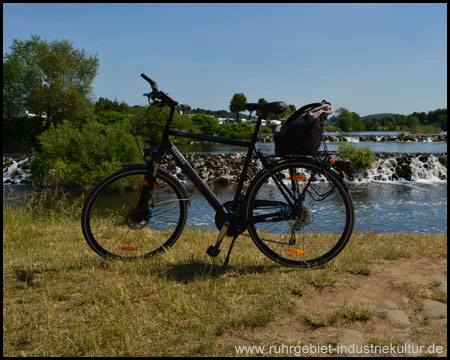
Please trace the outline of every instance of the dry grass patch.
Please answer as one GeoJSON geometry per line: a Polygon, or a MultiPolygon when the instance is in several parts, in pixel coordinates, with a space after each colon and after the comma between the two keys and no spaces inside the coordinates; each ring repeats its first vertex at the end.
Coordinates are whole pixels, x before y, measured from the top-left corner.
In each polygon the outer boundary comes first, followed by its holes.
{"type": "MultiPolygon", "coordinates": [[[[356,274],[370,276],[370,263],[390,256],[389,249],[396,249],[396,257],[417,254],[431,257],[446,256],[445,236],[394,234],[389,235],[355,234],[346,248],[335,260],[317,269],[296,269],[280,266],[260,253],[249,237],[241,236],[236,242],[229,265],[225,270],[222,265],[230,239],[226,237],[219,257],[213,259],[205,254],[205,249],[217,239],[217,232],[187,229],[171,250],[150,259],[131,261],[104,260],[92,251],[83,238],[78,217],[13,210],[4,207],[3,220],[3,354],[7,356],[230,356],[229,348],[216,340],[224,334],[237,331],[265,329],[281,316],[288,317],[297,313],[299,299],[312,290],[335,287],[356,274]]],[[[316,326],[355,321],[365,321],[375,315],[359,305],[347,305],[329,313],[311,312],[305,315],[305,319],[316,326]]],[[[76,209],[70,209],[69,213],[78,214],[76,209]]]]}

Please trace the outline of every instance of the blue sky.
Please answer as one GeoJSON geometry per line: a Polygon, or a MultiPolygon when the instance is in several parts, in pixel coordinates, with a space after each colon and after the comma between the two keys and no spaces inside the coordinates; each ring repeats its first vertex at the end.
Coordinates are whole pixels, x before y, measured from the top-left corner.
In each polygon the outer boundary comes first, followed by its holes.
{"type": "Polygon", "coordinates": [[[147,91],[147,83],[138,76],[144,72],[158,83],[160,89],[166,91],[180,103],[213,110],[227,109],[234,93],[243,92],[251,103],[263,97],[269,101],[282,100],[297,107],[324,99],[330,101],[334,108],[343,107],[362,115],[384,112],[407,114],[417,111],[428,111],[447,106],[447,5],[443,3],[427,4],[221,4],[71,4],[3,4],[3,54],[8,53],[13,39],[27,40],[34,34],[48,41],[67,39],[75,46],[99,57],[100,67],[93,85],[95,97],[123,100],[132,105],[145,103],[142,94],[147,91]]]}

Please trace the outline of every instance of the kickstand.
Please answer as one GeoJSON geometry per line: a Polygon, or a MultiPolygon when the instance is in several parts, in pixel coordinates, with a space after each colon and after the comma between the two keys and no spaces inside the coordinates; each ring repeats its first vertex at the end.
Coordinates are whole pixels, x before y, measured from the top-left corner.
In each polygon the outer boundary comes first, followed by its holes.
{"type": "Polygon", "coordinates": [[[240,234],[236,235],[235,235],[231,242],[230,247],[229,249],[223,265],[222,267],[224,268],[228,265],[231,252],[233,246],[235,241],[239,235],[240,234]]]}

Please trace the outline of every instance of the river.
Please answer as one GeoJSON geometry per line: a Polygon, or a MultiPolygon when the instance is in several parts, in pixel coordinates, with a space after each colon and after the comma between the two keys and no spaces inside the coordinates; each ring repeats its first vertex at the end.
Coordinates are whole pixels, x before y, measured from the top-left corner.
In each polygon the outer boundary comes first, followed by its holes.
{"type": "MultiPolygon", "coordinates": [[[[355,231],[381,233],[403,232],[414,233],[447,233],[447,180],[437,179],[433,174],[434,169],[425,169],[430,175],[411,181],[378,181],[373,177],[363,181],[347,182],[354,202],[356,216],[355,231]]],[[[409,153],[438,154],[447,152],[447,142],[360,142],[354,141],[354,145],[369,147],[376,153],[409,153]]],[[[215,229],[213,212],[209,205],[191,184],[185,183],[191,202],[189,209],[188,222],[187,226],[201,226],[215,229]]],[[[205,144],[201,145],[178,146],[181,152],[197,152],[207,154],[246,151],[246,149],[220,144],[205,144]]],[[[3,203],[12,202],[20,205],[26,197],[30,195],[32,190],[30,185],[7,185],[3,184],[3,203]]],[[[232,199],[235,185],[209,185],[223,203],[232,199]]],[[[273,152],[273,143],[259,143],[257,147],[267,154],[273,152]]],[[[328,150],[337,150],[337,143],[327,143],[328,150]]],[[[440,171],[446,171],[446,167],[441,166],[440,171]]],[[[384,135],[393,135],[390,131],[384,135]]]]}

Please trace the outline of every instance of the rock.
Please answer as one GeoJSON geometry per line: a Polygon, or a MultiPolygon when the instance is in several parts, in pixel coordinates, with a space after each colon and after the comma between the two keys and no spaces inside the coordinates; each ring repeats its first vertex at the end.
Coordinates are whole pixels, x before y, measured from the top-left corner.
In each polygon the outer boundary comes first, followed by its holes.
{"type": "Polygon", "coordinates": [[[434,318],[447,317],[447,305],[437,301],[427,299],[423,302],[423,306],[422,311],[425,315],[431,318],[434,318]]]}
{"type": "Polygon", "coordinates": [[[407,315],[407,314],[400,310],[387,310],[386,313],[386,317],[389,322],[393,325],[398,326],[408,326],[410,323],[410,321],[407,315]]]}
{"type": "Polygon", "coordinates": [[[393,301],[389,300],[385,300],[384,303],[385,308],[392,310],[399,309],[399,308],[393,301]]]}
{"type": "Polygon", "coordinates": [[[5,166],[7,167],[13,164],[13,161],[9,158],[4,158],[3,160],[3,164],[4,168],[5,166]]]}
{"type": "Polygon", "coordinates": [[[339,338],[339,343],[340,345],[344,345],[348,347],[353,345],[356,346],[356,345],[360,346],[365,344],[365,340],[363,334],[360,332],[356,330],[346,329],[345,328],[339,338]]]}
{"type": "Polygon", "coordinates": [[[445,280],[443,281],[442,281],[439,287],[439,291],[443,293],[447,294],[447,281],[445,280]]]}
{"type": "Polygon", "coordinates": [[[224,184],[224,185],[228,184],[232,181],[233,177],[234,176],[228,175],[224,175],[222,176],[217,179],[217,183],[220,184],[224,184]]]}
{"type": "Polygon", "coordinates": [[[408,274],[407,277],[408,280],[415,283],[422,284],[426,284],[427,282],[425,278],[422,275],[418,274],[408,274]]]}

